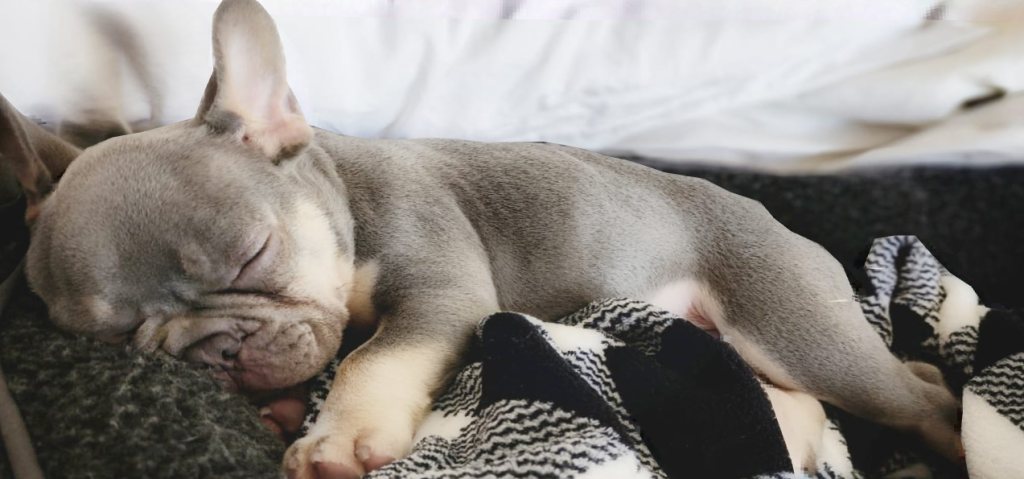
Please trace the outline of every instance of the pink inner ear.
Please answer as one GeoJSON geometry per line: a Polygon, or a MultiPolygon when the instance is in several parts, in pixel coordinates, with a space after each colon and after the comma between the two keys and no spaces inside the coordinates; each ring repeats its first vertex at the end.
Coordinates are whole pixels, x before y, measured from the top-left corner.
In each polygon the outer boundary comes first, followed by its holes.
{"type": "Polygon", "coordinates": [[[308,144],[312,136],[312,132],[297,106],[291,92],[286,83],[281,83],[264,76],[254,81],[234,81],[234,75],[230,75],[227,82],[228,87],[222,90],[217,106],[232,112],[239,116],[243,123],[241,141],[247,145],[261,148],[268,156],[276,157],[282,149],[308,144]]]}
{"type": "Polygon", "coordinates": [[[245,144],[259,149],[272,158],[287,156],[307,145],[312,137],[312,131],[306,123],[287,83],[284,53],[274,22],[258,4],[247,5],[223,3],[215,16],[214,31],[217,90],[213,108],[234,114],[242,121],[242,127],[237,136],[245,144]]]}

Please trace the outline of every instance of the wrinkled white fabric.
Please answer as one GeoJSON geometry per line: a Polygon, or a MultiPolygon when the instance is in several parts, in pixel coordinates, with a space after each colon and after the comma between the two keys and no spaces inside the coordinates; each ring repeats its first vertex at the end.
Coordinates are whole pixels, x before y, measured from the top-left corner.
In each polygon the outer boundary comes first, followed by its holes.
{"type": "MultiPolygon", "coordinates": [[[[963,102],[998,89],[1013,92],[1023,87],[1022,24],[979,25],[968,22],[982,0],[954,1],[945,14],[958,21],[925,22],[936,0],[843,0],[827,2],[812,0],[445,0],[429,2],[409,0],[267,0],[262,2],[275,18],[285,44],[290,83],[310,124],[346,134],[379,138],[448,137],[487,141],[550,141],[611,153],[795,169],[843,166],[880,147],[918,138],[925,128],[952,116],[963,102]]],[[[210,25],[217,1],[0,1],[0,91],[23,112],[53,123],[99,110],[123,115],[130,121],[149,117],[153,108],[159,125],[192,117],[211,71],[210,25]],[[95,29],[95,10],[128,25],[151,87],[147,93],[121,56],[95,29]]],[[[870,161],[912,161],[922,150],[886,150],[870,161]]],[[[964,145],[981,141],[972,135],[964,145]]]]}

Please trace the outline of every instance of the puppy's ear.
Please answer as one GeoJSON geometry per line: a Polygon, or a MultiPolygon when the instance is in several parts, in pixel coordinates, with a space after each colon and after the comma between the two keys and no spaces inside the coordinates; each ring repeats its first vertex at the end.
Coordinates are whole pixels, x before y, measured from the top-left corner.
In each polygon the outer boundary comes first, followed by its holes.
{"type": "Polygon", "coordinates": [[[224,0],[214,14],[213,31],[213,44],[215,67],[196,118],[216,131],[232,135],[239,141],[276,161],[296,154],[311,141],[312,133],[287,82],[284,51],[275,23],[268,13],[258,2],[251,0],[224,0]]]}
{"type": "Polygon", "coordinates": [[[59,137],[81,148],[92,146],[110,138],[148,130],[160,126],[163,113],[163,97],[146,51],[144,39],[129,20],[122,13],[98,3],[80,8],[80,16],[87,29],[82,41],[91,43],[87,45],[89,51],[88,66],[73,82],[78,86],[78,93],[65,108],[68,113],[58,126],[56,133],[59,137]],[[131,121],[125,118],[126,82],[130,77],[140,87],[150,108],[150,114],[148,118],[131,121]]]}
{"type": "Polygon", "coordinates": [[[53,185],[63,174],[67,167],[79,154],[80,150],[51,134],[16,110],[4,97],[0,94],[0,161],[16,176],[27,199],[26,221],[31,224],[39,213],[43,202],[51,190],[53,185]]]}
{"type": "Polygon", "coordinates": [[[145,43],[132,24],[122,13],[95,3],[75,10],[85,28],[81,37],[88,55],[83,68],[76,69],[76,76],[68,81],[78,90],[63,104],[65,113],[55,132],[58,137],[80,148],[86,148],[111,138],[158,127],[163,115],[163,98],[147,57],[145,43]],[[126,103],[126,81],[133,77],[151,108],[149,118],[130,121],[125,117],[126,103]]]}

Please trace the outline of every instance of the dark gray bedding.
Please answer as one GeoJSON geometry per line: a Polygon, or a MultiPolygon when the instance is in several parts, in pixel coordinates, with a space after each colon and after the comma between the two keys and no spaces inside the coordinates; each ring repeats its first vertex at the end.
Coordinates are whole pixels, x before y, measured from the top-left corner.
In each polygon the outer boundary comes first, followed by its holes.
{"type": "Polygon", "coordinates": [[[975,289],[985,304],[1014,308],[1024,308],[1024,205],[1024,166],[979,168],[949,167],[907,167],[879,169],[843,175],[781,176],[701,166],[683,166],[646,159],[634,159],[638,162],[666,171],[705,178],[733,192],[761,201],[774,216],[791,230],[821,244],[841,262],[855,281],[864,281],[853,267],[862,261],[873,238],[895,235],[916,235],[946,268],[975,289]]]}

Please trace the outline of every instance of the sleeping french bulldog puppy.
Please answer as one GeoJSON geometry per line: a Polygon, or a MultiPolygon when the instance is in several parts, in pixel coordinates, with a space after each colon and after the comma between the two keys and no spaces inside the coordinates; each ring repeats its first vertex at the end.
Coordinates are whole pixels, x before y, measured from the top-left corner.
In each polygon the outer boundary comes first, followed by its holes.
{"type": "Polygon", "coordinates": [[[292,445],[283,463],[289,477],[352,478],[408,454],[416,427],[459,360],[480,318],[499,310],[516,310],[544,319],[555,319],[602,297],[644,298],[728,339],[746,361],[781,388],[808,394],[885,425],[915,434],[954,461],[956,402],[934,367],[899,362],[864,319],[841,267],[823,248],[785,229],[761,205],[700,180],[677,176],[581,150],[549,144],[513,143],[488,144],[453,140],[365,140],[310,128],[286,82],[284,53],[273,20],[255,0],[225,0],[213,18],[215,68],[195,119],[109,140],[85,150],[67,170],[58,188],[46,197],[45,170],[35,161],[12,161],[29,195],[33,238],[26,269],[31,285],[47,304],[53,320],[62,329],[212,365],[231,387],[248,394],[287,388],[309,379],[334,357],[348,324],[376,325],[376,334],[343,361],[318,421],[309,434],[292,445]]]}

